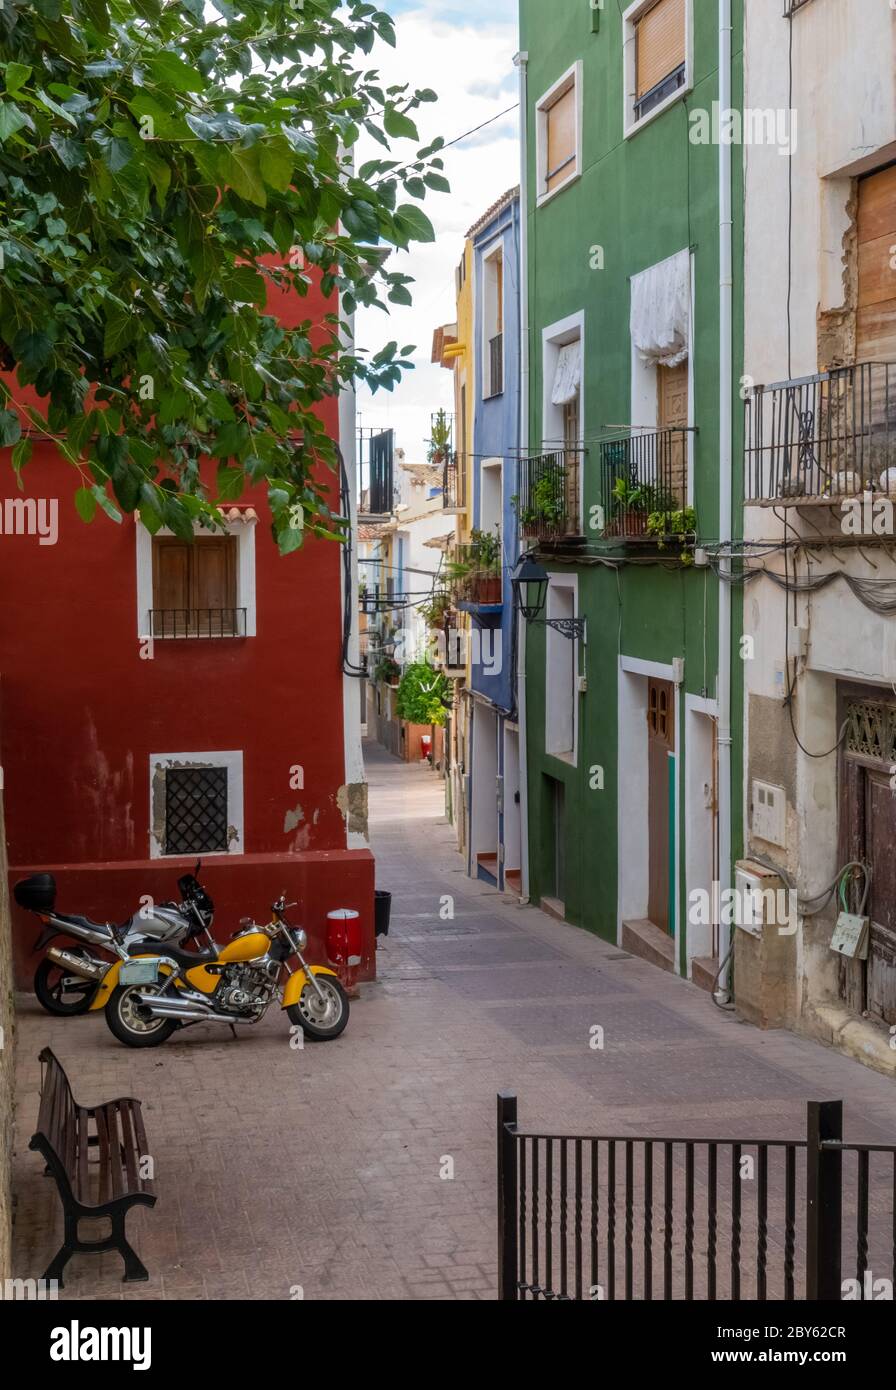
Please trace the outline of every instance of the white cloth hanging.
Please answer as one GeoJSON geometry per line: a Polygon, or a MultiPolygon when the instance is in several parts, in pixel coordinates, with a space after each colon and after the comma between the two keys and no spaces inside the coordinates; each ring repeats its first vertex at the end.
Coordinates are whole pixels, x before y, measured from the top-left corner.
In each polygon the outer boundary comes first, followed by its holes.
{"type": "Polygon", "coordinates": [[[674,368],[688,357],[691,288],[690,283],[690,251],[684,250],[631,278],[631,337],[643,361],[674,368]]]}
{"type": "Polygon", "coordinates": [[[581,340],[576,340],[560,348],[551,396],[552,404],[560,406],[565,405],[574,400],[580,388],[582,373],[581,340]]]}

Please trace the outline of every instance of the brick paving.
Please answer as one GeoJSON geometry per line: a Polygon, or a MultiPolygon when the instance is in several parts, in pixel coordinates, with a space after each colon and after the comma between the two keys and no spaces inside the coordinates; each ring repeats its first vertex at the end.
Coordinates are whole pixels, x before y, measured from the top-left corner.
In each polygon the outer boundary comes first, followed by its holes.
{"type": "Polygon", "coordinates": [[[146,1285],[121,1285],[119,1256],[75,1256],[68,1267],[64,1298],[290,1299],[300,1286],[306,1299],[493,1299],[496,1287],[494,1144],[495,1092],[517,1090],[522,1124],[562,1131],[685,1136],[802,1137],[807,1099],[844,1098],[846,1137],[876,1143],[896,1140],[896,1104],[892,1081],[840,1055],[787,1033],[762,1033],[715,1009],[707,995],[602,941],[466,879],[443,813],[442,785],[424,768],[405,765],[368,743],[372,843],[378,859],[378,885],[394,892],[392,932],[379,951],[379,979],[354,1003],[349,1028],[339,1041],[294,1051],[280,1011],[237,1038],[202,1025],[157,1050],[131,1052],[116,1042],[99,1016],[54,1021],[27,998],[19,1000],[15,1271],[19,1277],[39,1277],[61,1240],[60,1203],[27,1144],[36,1117],[40,1048],[49,1042],[70,1073],[77,1099],[85,1104],[126,1093],[142,1097],[160,1199],[154,1211],[130,1214],[131,1239],[153,1276],[146,1285]],[[593,1051],[588,1042],[592,1025],[604,1028],[605,1049],[593,1051]],[[443,917],[445,896],[453,898],[453,917],[443,917]]]}

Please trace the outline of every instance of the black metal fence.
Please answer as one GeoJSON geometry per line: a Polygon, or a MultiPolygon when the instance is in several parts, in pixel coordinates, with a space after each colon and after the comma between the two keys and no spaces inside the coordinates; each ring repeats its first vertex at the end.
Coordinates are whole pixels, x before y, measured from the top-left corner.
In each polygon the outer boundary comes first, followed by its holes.
{"type": "Polygon", "coordinates": [[[896,499],[896,363],[864,363],[808,377],[755,388],[745,404],[745,493],[747,501],[797,505],[805,501],[855,497],[867,492],[896,499]]]}
{"type": "Polygon", "coordinates": [[[521,536],[544,541],[560,541],[582,535],[580,496],[580,473],[586,454],[585,450],[565,449],[519,460],[516,506],[521,536]]]}
{"type": "Polygon", "coordinates": [[[811,1300],[870,1299],[896,1284],[896,1146],[843,1143],[841,1101],[808,1104],[806,1137],[797,1141],[553,1135],[520,1130],[515,1095],[498,1095],[499,1298],[506,1301],[675,1300],[811,1300]]]}
{"type": "Polygon", "coordinates": [[[666,428],[652,431],[627,431],[601,441],[599,448],[599,483],[605,535],[609,537],[632,538],[647,535],[649,518],[659,516],[662,520],[661,533],[667,529],[669,520],[675,512],[684,511],[687,502],[689,441],[692,431],[686,428],[666,428]]]}
{"type": "Polygon", "coordinates": [[[150,610],[150,635],[154,638],[207,638],[240,637],[246,635],[246,608],[222,608],[188,609],[167,608],[150,610]]]}

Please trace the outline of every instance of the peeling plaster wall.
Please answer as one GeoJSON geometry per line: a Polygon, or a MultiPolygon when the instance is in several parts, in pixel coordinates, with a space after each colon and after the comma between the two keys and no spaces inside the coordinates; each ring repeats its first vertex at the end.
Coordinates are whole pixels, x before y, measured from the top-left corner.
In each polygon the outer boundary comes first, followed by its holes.
{"type": "MultiPolygon", "coordinates": [[[[896,15],[888,4],[842,0],[807,5],[793,19],[793,106],[799,119],[796,152],[789,158],[766,146],[745,148],[745,374],[755,384],[806,376],[855,361],[858,281],[856,216],[858,177],[896,159],[896,15]],[[789,323],[792,352],[788,363],[788,186],[792,187],[792,274],[789,323]]],[[[744,632],[755,644],[744,663],[747,720],[745,798],[748,852],[761,853],[792,876],[804,898],[827,886],[838,870],[838,759],[820,756],[838,744],[837,685],[843,679],[887,686],[896,679],[896,620],[873,613],[838,579],[816,594],[788,600],[780,586],[759,578],[744,590],[744,632]],[[784,787],[787,799],[786,846],[774,847],[752,836],[751,785],[756,778],[784,787]],[[805,630],[807,647],[798,669],[792,708],[786,706],[785,651],[793,655],[802,639],[794,629],[805,630]]],[[[834,571],[874,579],[896,579],[893,546],[832,547],[843,538],[838,523],[817,510],[787,508],[788,531],[772,510],[746,507],[744,514],[745,537],[753,541],[801,537],[818,548],[799,553],[799,579],[834,571]]],[[[755,109],[788,107],[788,29],[779,0],[751,0],[745,7],[745,106],[755,109]]],[[[824,1037],[817,1011],[840,1008],[837,962],[829,948],[837,908],[832,906],[818,916],[802,918],[795,946],[801,1028],[824,1037]]],[[[783,576],[781,556],[769,553],[763,564],[783,576]]],[[[837,1037],[828,1025],[826,1041],[837,1037]]]]}

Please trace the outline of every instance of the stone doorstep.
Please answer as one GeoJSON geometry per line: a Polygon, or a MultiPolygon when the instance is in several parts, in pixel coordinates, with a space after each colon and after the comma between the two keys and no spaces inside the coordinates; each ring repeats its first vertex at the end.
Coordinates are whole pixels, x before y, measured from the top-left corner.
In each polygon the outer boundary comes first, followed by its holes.
{"type": "Polygon", "coordinates": [[[622,928],[621,948],[663,970],[674,974],[674,938],[647,919],[632,920],[623,921],[622,928]]]}
{"type": "Polygon", "coordinates": [[[694,984],[711,995],[714,991],[716,978],[719,972],[720,962],[718,958],[712,957],[698,958],[694,957],[691,963],[691,979],[694,984]]]}
{"type": "Polygon", "coordinates": [[[555,898],[546,896],[542,896],[539,902],[541,911],[561,922],[565,922],[565,905],[559,900],[555,898]]]}
{"type": "Polygon", "coordinates": [[[883,1026],[855,1014],[836,1003],[819,1003],[807,1006],[797,1026],[798,1031],[843,1053],[885,1075],[896,1077],[896,1051],[890,1045],[890,1036],[883,1026]]]}

